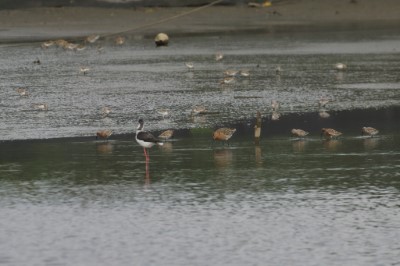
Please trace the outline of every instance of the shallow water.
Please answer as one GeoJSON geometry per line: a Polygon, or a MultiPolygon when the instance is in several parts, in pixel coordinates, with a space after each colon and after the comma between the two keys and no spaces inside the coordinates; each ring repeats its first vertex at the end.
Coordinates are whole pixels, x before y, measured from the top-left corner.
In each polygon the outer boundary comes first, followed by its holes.
{"type": "Polygon", "coordinates": [[[280,112],[284,114],[310,112],[318,112],[318,99],[325,98],[331,100],[326,108],[331,111],[371,108],[385,108],[399,104],[399,86],[398,70],[400,66],[399,35],[398,31],[379,31],[363,32],[344,31],[338,32],[303,34],[274,34],[268,33],[227,36],[171,37],[170,47],[156,48],[151,40],[130,35],[125,45],[116,47],[110,39],[104,39],[82,51],[73,52],[54,47],[43,50],[38,43],[9,45],[5,44],[0,47],[2,58],[0,62],[0,105],[3,115],[0,121],[0,140],[88,136],[100,129],[109,128],[116,134],[133,133],[139,116],[144,118],[148,129],[157,130],[167,128],[194,128],[228,124],[240,120],[253,118],[258,109],[266,119],[270,115],[272,99],[281,102],[280,112]],[[226,69],[250,70],[250,77],[237,77],[233,84],[220,84],[226,69]],[[192,107],[200,104],[204,105],[216,115],[205,121],[190,117],[192,107]],[[14,90],[20,86],[28,88],[30,97],[20,97],[14,90]],[[36,111],[32,105],[37,103],[47,103],[50,109],[46,112],[36,111]],[[347,71],[339,72],[333,69],[336,62],[342,62],[348,65],[347,71]],[[101,117],[101,109],[105,106],[111,107],[111,114],[106,118],[101,117]],[[157,113],[156,109],[169,109],[169,115],[164,119],[157,113]],[[90,71],[86,76],[78,72],[81,66],[90,66],[90,71]],[[214,57],[217,52],[224,53],[224,59],[216,62],[214,57]],[[194,71],[188,71],[184,62],[194,62],[194,71]],[[277,65],[284,69],[280,75],[274,74],[277,65]],[[37,59],[41,61],[40,66],[32,63],[37,59]],[[98,44],[104,48],[98,53],[98,44]]]}
{"type": "Polygon", "coordinates": [[[256,147],[248,136],[234,135],[229,146],[210,142],[209,131],[194,131],[187,135],[150,150],[150,163],[146,165],[141,148],[131,141],[124,140],[96,141],[15,141],[1,144],[0,193],[1,204],[0,261],[3,265],[127,265],[248,265],[296,265],[388,265],[399,263],[399,192],[400,154],[398,150],[400,139],[398,135],[386,135],[376,138],[365,138],[353,135],[336,140],[325,141],[316,136],[301,140],[285,137],[274,137],[264,140],[256,147]]]}
{"type": "Polygon", "coordinates": [[[397,51],[400,40],[396,32],[339,32],[335,34],[263,34],[227,36],[176,37],[167,48],[156,49],[148,39],[130,37],[126,45],[117,48],[108,40],[103,40],[104,52],[98,53],[95,45],[77,53],[54,48],[43,50],[36,44],[2,45],[0,105],[3,114],[0,119],[0,259],[0,265],[392,265],[399,264],[399,242],[400,136],[399,79],[400,56],[397,51]],[[138,117],[145,117],[146,128],[156,134],[167,128],[177,129],[173,140],[150,150],[150,163],[145,162],[142,149],[134,141],[134,131],[138,117]],[[238,128],[228,145],[211,142],[212,129],[223,125],[238,128]],[[234,84],[219,85],[225,69],[250,69],[250,78],[238,78],[234,84]],[[261,144],[255,145],[253,139],[254,116],[257,109],[263,113],[261,144]],[[321,127],[332,127],[344,133],[338,140],[325,141],[320,138],[321,127]],[[95,141],[94,131],[109,127],[115,131],[109,141],[95,141]],[[360,137],[361,126],[374,126],[380,130],[379,138],[360,137]],[[288,135],[293,126],[310,131],[310,136],[302,141],[288,135]],[[191,108],[197,104],[205,104],[213,114],[191,117],[191,108]],[[272,121],[270,105],[272,100],[281,101],[280,120],[272,121]],[[30,97],[20,97],[14,90],[19,86],[27,86],[30,97]],[[33,110],[32,103],[49,103],[48,112],[33,110]],[[337,62],[348,63],[347,72],[337,72],[332,67],[337,62]],[[103,106],[110,106],[113,112],[104,119],[99,112],[103,106]],[[162,119],[156,108],[170,108],[170,115],[162,119]],[[317,103],[321,97],[332,100],[322,110],[317,103]],[[219,63],[214,60],[215,53],[222,51],[226,57],[219,63]],[[79,73],[81,64],[91,67],[87,76],[79,73]],[[183,63],[193,61],[196,69],[188,71],[183,63]],[[284,70],[279,76],[274,73],[277,64],[284,70]],[[39,66],[32,63],[38,58],[42,61],[39,66]]]}

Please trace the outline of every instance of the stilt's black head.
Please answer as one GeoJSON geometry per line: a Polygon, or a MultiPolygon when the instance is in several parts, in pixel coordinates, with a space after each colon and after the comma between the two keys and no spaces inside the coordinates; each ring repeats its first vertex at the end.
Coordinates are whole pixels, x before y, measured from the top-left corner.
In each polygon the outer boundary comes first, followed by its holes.
{"type": "Polygon", "coordinates": [[[143,119],[139,119],[139,124],[137,128],[137,130],[143,130],[144,123],[143,119]]]}

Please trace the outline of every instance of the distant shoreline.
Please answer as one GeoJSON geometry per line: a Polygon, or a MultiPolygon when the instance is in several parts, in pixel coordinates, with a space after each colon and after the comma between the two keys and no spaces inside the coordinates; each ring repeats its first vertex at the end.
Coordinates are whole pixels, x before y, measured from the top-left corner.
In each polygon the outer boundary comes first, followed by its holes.
{"type": "Polygon", "coordinates": [[[381,1],[365,0],[350,1],[346,0],[339,0],[335,1],[325,0],[314,1],[309,0],[301,1],[281,1],[264,8],[251,8],[246,5],[230,6],[213,6],[186,16],[179,17],[157,24],[157,23],[195,9],[188,7],[160,8],[156,7],[146,8],[107,8],[85,7],[35,8],[8,10],[0,10],[0,43],[19,42],[37,42],[61,38],[70,39],[78,39],[93,34],[106,35],[121,32],[128,35],[138,35],[146,37],[151,37],[160,32],[175,35],[228,34],[251,32],[269,32],[324,31],[353,29],[358,30],[383,29],[398,28],[400,24],[400,18],[397,11],[399,5],[397,0],[385,0],[381,1]]]}

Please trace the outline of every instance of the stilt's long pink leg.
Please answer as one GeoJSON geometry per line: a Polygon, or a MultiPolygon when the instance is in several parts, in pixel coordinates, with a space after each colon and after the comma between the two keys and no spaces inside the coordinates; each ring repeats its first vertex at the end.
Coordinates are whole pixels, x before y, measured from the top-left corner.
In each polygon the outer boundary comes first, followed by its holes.
{"type": "Polygon", "coordinates": [[[147,162],[149,159],[148,152],[147,154],[146,148],[144,148],[144,152],[146,159],[147,162]]]}

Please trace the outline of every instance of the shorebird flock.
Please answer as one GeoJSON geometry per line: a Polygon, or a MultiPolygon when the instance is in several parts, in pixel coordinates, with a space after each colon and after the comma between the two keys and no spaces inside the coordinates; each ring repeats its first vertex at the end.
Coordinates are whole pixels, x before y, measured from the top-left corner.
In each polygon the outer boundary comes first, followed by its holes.
{"type": "MultiPolygon", "coordinates": [[[[146,159],[148,159],[148,154],[145,148],[150,148],[156,144],[160,145],[164,142],[172,138],[174,134],[174,129],[167,129],[156,137],[149,132],[144,131],[144,121],[140,118],[135,137],[138,144],[144,148],[146,159]]],[[[78,51],[84,50],[89,45],[93,45],[100,39],[100,35],[89,35],[80,43],[71,42],[61,39],[43,42],[41,46],[44,50],[54,46],[67,50],[78,51]]],[[[223,77],[218,83],[223,86],[231,84],[240,78],[249,78],[251,75],[251,70],[247,69],[227,69],[222,73],[223,77]]],[[[224,142],[228,142],[237,130],[234,128],[223,127],[214,131],[212,135],[212,140],[224,142]]],[[[281,104],[277,99],[272,99],[270,106],[270,112],[269,119],[272,121],[278,121],[281,117],[280,108],[281,104]]],[[[327,98],[322,98],[317,101],[319,118],[325,119],[330,117],[327,106],[331,100],[327,98]]],[[[322,128],[319,135],[327,140],[340,138],[342,133],[332,128],[322,128]]],[[[206,107],[202,105],[195,105],[191,111],[191,116],[198,116],[210,114],[206,107]]],[[[96,138],[107,141],[114,131],[108,129],[96,131],[96,138]]],[[[306,138],[311,134],[303,129],[297,128],[293,128],[290,133],[296,137],[302,139],[306,138]]],[[[380,133],[376,128],[366,126],[361,129],[361,134],[373,137],[380,133]]],[[[164,108],[162,109],[156,109],[155,112],[163,119],[171,115],[170,109],[164,108]]],[[[46,103],[39,103],[32,106],[35,110],[47,111],[49,108],[46,103]]],[[[100,111],[102,118],[108,117],[112,111],[110,107],[104,106],[100,111]]],[[[114,39],[114,45],[123,45],[127,39],[123,36],[116,36],[114,39]]],[[[347,65],[343,63],[337,63],[332,67],[337,71],[343,71],[347,70],[347,65]]],[[[29,91],[25,88],[17,88],[16,91],[21,97],[25,97],[29,96],[29,91]]],[[[88,75],[91,70],[89,66],[81,66],[78,71],[83,75],[88,75]]],[[[188,71],[195,71],[196,67],[193,62],[183,62],[188,71]]],[[[279,64],[274,69],[275,75],[280,76],[284,71],[279,64]]],[[[214,57],[215,61],[220,61],[224,59],[224,55],[219,52],[214,57]]],[[[99,53],[104,49],[100,45],[96,47],[99,53]]],[[[40,64],[40,60],[36,60],[34,64],[40,64]]]]}

